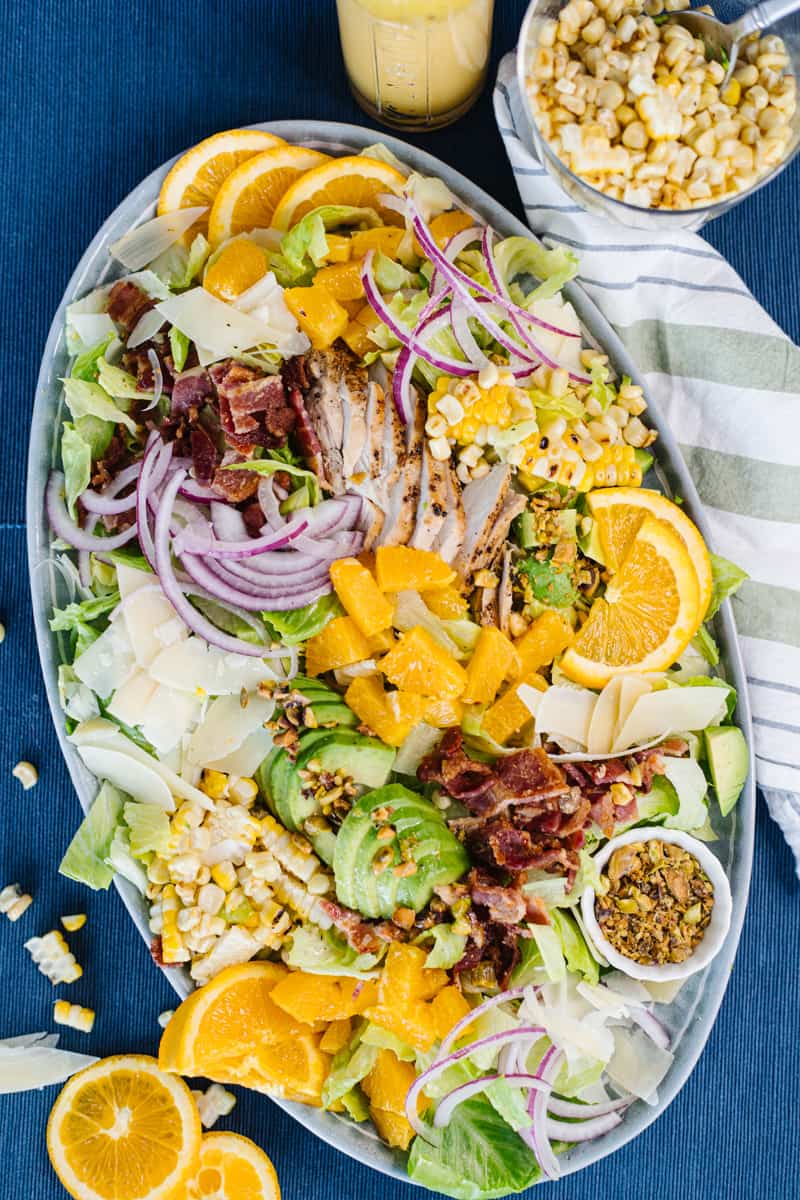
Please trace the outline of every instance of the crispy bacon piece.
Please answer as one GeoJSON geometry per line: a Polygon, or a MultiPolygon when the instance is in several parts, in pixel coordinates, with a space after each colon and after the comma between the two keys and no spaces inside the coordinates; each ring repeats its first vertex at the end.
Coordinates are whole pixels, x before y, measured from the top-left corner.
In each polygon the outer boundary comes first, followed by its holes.
{"type": "Polygon", "coordinates": [[[366,920],[358,913],[331,900],[326,899],[321,901],[322,906],[336,928],[341,932],[352,949],[359,953],[376,953],[388,942],[401,939],[403,935],[399,929],[390,922],[375,923],[366,920]]]}
{"type": "Polygon", "coordinates": [[[258,488],[260,477],[257,472],[245,470],[225,470],[226,466],[247,460],[240,455],[228,451],[223,458],[222,462],[215,472],[212,482],[212,487],[223,497],[233,503],[239,503],[252,498],[255,494],[258,488]]]}
{"type": "Polygon", "coordinates": [[[173,417],[193,417],[206,401],[214,397],[214,389],[208,372],[201,368],[195,368],[177,375],[172,390],[171,413],[173,417]]]}
{"type": "Polygon", "coordinates": [[[133,330],[143,314],[153,308],[155,303],[148,295],[137,286],[131,282],[120,280],[113,285],[109,294],[107,311],[112,320],[127,334],[133,330]]]}
{"type": "Polygon", "coordinates": [[[486,909],[490,920],[505,925],[517,925],[524,919],[526,910],[525,902],[520,890],[513,887],[502,886],[488,873],[474,867],[467,877],[467,884],[474,904],[486,909]]]}
{"type": "Polygon", "coordinates": [[[194,476],[199,483],[206,485],[211,484],[220,457],[216,445],[207,430],[200,425],[196,425],[191,431],[190,442],[194,476]]]}
{"type": "Polygon", "coordinates": [[[267,375],[233,360],[226,360],[213,366],[208,370],[217,392],[222,426],[229,443],[240,450],[254,446],[275,447],[284,445],[288,434],[294,429],[296,418],[293,409],[287,404],[282,379],[276,375],[267,375]]]}

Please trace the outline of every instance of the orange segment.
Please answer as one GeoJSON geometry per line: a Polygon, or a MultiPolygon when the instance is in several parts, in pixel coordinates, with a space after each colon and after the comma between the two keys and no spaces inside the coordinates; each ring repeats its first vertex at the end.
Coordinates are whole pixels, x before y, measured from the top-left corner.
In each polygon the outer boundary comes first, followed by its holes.
{"type": "Polygon", "coordinates": [[[586,497],[592,515],[597,523],[598,531],[610,571],[618,570],[643,522],[648,513],[671,526],[685,543],[698,580],[701,610],[704,615],[711,597],[712,583],[711,566],[707,548],[700,532],[680,507],[659,493],[646,489],[627,487],[594,490],[586,497]]]}
{"type": "Polygon", "coordinates": [[[266,1154],[249,1139],[230,1132],[211,1132],[202,1137],[199,1162],[195,1176],[186,1187],[185,1194],[186,1200],[280,1200],[281,1192],[275,1168],[266,1154]]]}
{"type": "Polygon", "coordinates": [[[47,1146],[51,1162],[63,1186],[77,1200],[166,1200],[181,1190],[188,1178],[195,1175],[201,1144],[200,1119],[191,1093],[183,1080],[160,1071],[154,1058],[131,1054],[101,1060],[71,1078],[61,1092],[51,1112],[47,1129],[47,1146]]]}
{"type": "MultiPolygon", "coordinates": [[[[282,143],[282,139],[260,130],[233,130],[216,134],[200,142],[180,158],[169,171],[163,183],[159,196],[157,211],[159,215],[182,208],[204,205],[211,207],[223,183],[234,170],[246,160],[282,143]]],[[[188,241],[196,232],[206,231],[208,219],[203,217],[186,235],[188,241]]]]}
{"type": "Polygon", "coordinates": [[[299,146],[281,144],[249,158],[229,174],[217,193],[209,219],[209,239],[213,248],[238,233],[256,228],[268,228],[272,225],[274,212],[279,202],[289,188],[303,173],[330,161],[330,157],[318,151],[299,146]]]}
{"type": "Polygon", "coordinates": [[[266,256],[256,243],[246,238],[238,238],[225,247],[218,257],[206,272],[203,284],[206,290],[224,302],[232,302],[245,292],[267,273],[268,267],[266,256]]]}
{"type": "Polygon", "coordinates": [[[604,597],[596,600],[586,621],[561,660],[561,668],[571,679],[588,687],[599,688],[619,673],[665,670],[679,657],[701,624],[703,613],[697,576],[687,545],[671,526],[647,514],[618,571],[609,584],[604,597]]]}
{"type": "Polygon", "coordinates": [[[396,592],[402,590],[435,590],[449,586],[456,578],[456,572],[436,553],[405,546],[379,546],[376,553],[376,575],[379,588],[386,592],[396,592]]]}
{"type": "Polygon", "coordinates": [[[322,205],[345,205],[374,208],[387,224],[400,224],[403,220],[398,214],[381,206],[378,197],[387,193],[399,194],[405,183],[405,177],[389,164],[363,156],[349,156],[340,158],[306,172],[290,186],[276,207],[272,219],[274,227],[281,230],[288,230],[310,211],[322,205]]]}
{"type": "Polygon", "coordinates": [[[274,1003],[298,1019],[310,1025],[316,1021],[329,1022],[351,1017],[360,1014],[377,1000],[377,982],[370,980],[365,981],[346,976],[314,975],[294,970],[280,981],[270,996],[274,1003]]]}
{"type": "Polygon", "coordinates": [[[371,638],[391,625],[394,610],[393,606],[379,590],[371,572],[355,558],[344,558],[335,561],[330,568],[330,577],[335,591],[345,610],[366,637],[371,638]]]}
{"type": "Polygon", "coordinates": [[[160,1059],[164,1067],[186,1074],[205,1074],[211,1077],[216,1064],[239,1060],[260,1043],[269,1044],[286,1040],[308,1031],[308,1027],[289,1015],[271,1000],[270,993],[287,974],[287,969],[280,964],[269,962],[254,962],[227,968],[180,1006],[167,1027],[162,1038],[163,1055],[160,1059]],[[173,1021],[180,1027],[177,1034],[170,1032],[173,1021]]]}
{"type": "Polygon", "coordinates": [[[434,698],[456,699],[464,693],[467,682],[467,672],[422,626],[415,626],[400,636],[397,642],[379,664],[384,675],[401,690],[434,698]]]}

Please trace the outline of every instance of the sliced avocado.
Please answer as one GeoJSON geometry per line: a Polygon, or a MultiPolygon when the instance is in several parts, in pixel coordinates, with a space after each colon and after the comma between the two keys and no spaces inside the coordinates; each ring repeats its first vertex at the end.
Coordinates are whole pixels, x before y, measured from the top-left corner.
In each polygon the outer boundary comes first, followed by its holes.
{"type": "Polygon", "coordinates": [[[333,739],[338,739],[342,745],[351,743],[362,736],[354,729],[346,727],[337,727],[333,728],[322,728],[303,732],[300,737],[296,760],[298,767],[305,767],[310,760],[317,757],[316,748],[328,744],[333,739]]]}
{"type": "Polygon", "coordinates": [[[275,816],[275,811],[273,806],[269,784],[269,778],[270,772],[275,761],[281,751],[281,747],[273,747],[267,756],[262,762],[254,774],[254,778],[258,786],[260,795],[267,803],[275,816]]]}
{"type": "Polygon", "coordinates": [[[305,830],[303,831],[305,835],[310,841],[317,856],[328,866],[332,866],[335,851],[336,839],[336,834],[332,829],[323,831],[316,833],[310,833],[305,830]]]}
{"type": "Polygon", "coordinates": [[[740,795],[749,771],[749,753],[743,733],[737,726],[721,726],[704,730],[705,747],[713,784],[715,789],[720,810],[723,816],[727,815],[735,805],[740,795]]]}
{"type": "Polygon", "coordinates": [[[367,793],[355,802],[338,833],[333,863],[337,894],[341,902],[373,918],[390,918],[397,907],[408,907],[418,912],[429,902],[435,886],[453,882],[469,868],[468,857],[463,847],[449,830],[439,811],[427,800],[399,784],[391,784],[367,793]],[[412,862],[416,869],[410,875],[396,870],[412,862]],[[394,837],[378,837],[381,829],[392,829],[394,837]]]}
{"type": "Polygon", "coordinates": [[[272,808],[279,820],[290,830],[296,830],[300,827],[295,820],[294,813],[298,809],[301,796],[301,782],[299,774],[286,751],[282,749],[274,761],[269,776],[268,784],[272,808]]]}
{"type": "Polygon", "coordinates": [[[604,552],[600,537],[597,522],[594,520],[588,534],[581,535],[578,539],[578,544],[581,550],[584,555],[605,566],[604,552]]]}
{"type": "Polygon", "coordinates": [[[335,724],[354,727],[359,723],[358,717],[343,701],[339,696],[335,701],[323,701],[311,700],[311,707],[315,718],[319,725],[331,725],[335,724]]]}
{"type": "Polygon", "coordinates": [[[299,691],[303,695],[309,698],[313,697],[322,696],[329,697],[334,700],[338,700],[340,698],[338,693],[321,680],[302,676],[298,676],[290,682],[289,687],[293,690],[299,691]]]}
{"type": "Polygon", "coordinates": [[[525,511],[518,516],[514,523],[514,530],[517,541],[519,545],[522,549],[531,549],[537,545],[537,540],[533,513],[529,511],[525,511]]]}
{"type": "Polygon", "coordinates": [[[298,787],[286,791],[294,828],[300,829],[311,815],[320,810],[319,802],[310,794],[303,792],[299,773],[313,760],[319,763],[321,770],[332,773],[339,771],[352,778],[357,785],[372,788],[383,785],[389,777],[396,751],[374,738],[368,737],[348,728],[339,727],[329,730],[317,730],[302,735],[294,766],[298,787]]]}

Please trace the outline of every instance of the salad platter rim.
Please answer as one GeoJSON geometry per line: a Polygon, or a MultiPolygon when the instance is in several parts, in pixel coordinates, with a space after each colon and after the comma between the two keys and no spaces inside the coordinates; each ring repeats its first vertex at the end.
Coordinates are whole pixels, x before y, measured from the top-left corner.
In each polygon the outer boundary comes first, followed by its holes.
{"type": "MultiPolygon", "coordinates": [[[[48,625],[54,591],[50,536],[43,501],[47,475],[55,464],[60,375],[67,364],[63,330],[66,306],[111,276],[108,246],[154,210],[161,182],[179,154],[148,174],[111,212],[87,247],[68,282],[52,322],[42,356],[31,420],[26,497],[26,530],[34,626],[46,694],[59,745],[83,810],[87,810],[97,792],[97,782],[68,741],[58,694],[56,646],[48,625]]],[[[732,911],[730,927],[720,952],[705,971],[710,973],[676,1049],[676,1057],[654,1106],[639,1105],[616,1130],[559,1158],[565,1176],[608,1156],[638,1136],[665,1110],[689,1078],[709,1036],[727,986],[745,914],[752,865],[755,818],[755,784],[752,767],[733,817],[731,881],[732,911]]],[[[282,120],[243,126],[269,132],[290,141],[328,148],[333,154],[356,153],[379,141],[413,169],[442,178],[458,199],[470,206],[505,236],[521,235],[537,240],[529,228],[484,190],[433,155],[391,135],[364,126],[326,121],[282,120]]],[[[275,1098],[276,1103],[321,1140],[371,1168],[419,1187],[405,1174],[405,1156],[388,1148],[371,1129],[354,1125],[330,1113],[275,1098]]],[[[708,542],[708,528],[697,492],[676,443],[654,401],[648,401],[648,421],[659,433],[655,448],[662,486],[684,498],[686,509],[708,542]]],[[[585,330],[608,355],[617,372],[643,384],[641,375],[615,331],[575,280],[562,289],[565,298],[573,304],[585,330]]],[[[736,719],[752,752],[753,739],[745,676],[730,600],[725,600],[716,619],[716,631],[727,676],[739,694],[736,719]]],[[[114,882],[128,912],[147,945],[152,939],[139,892],[127,881],[116,876],[114,882]]],[[[170,984],[182,998],[191,988],[187,973],[162,967],[170,984]]]]}

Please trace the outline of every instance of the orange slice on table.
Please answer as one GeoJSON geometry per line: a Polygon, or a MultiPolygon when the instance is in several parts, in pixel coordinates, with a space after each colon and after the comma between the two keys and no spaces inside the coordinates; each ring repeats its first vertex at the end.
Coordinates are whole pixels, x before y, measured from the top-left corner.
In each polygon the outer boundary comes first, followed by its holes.
{"type": "Polygon", "coordinates": [[[587,687],[601,688],[616,674],[664,670],[677,660],[699,628],[704,613],[697,573],[688,546],[671,525],[647,513],[633,538],[625,557],[608,585],[605,595],[594,602],[586,621],[561,659],[560,667],[569,678],[587,687]]]}
{"type": "MultiPolygon", "coordinates": [[[[201,205],[211,207],[223,183],[234,170],[248,159],[284,143],[273,134],[257,130],[232,130],[216,134],[198,143],[177,161],[166,176],[160,191],[157,210],[159,215],[179,209],[201,205]]],[[[208,213],[187,233],[189,239],[198,232],[205,232],[208,224],[208,213]]]]}
{"type": "Polygon", "coordinates": [[[612,572],[619,569],[648,513],[670,525],[686,545],[697,576],[701,610],[704,615],[711,597],[712,575],[709,554],[702,535],[680,507],[659,493],[648,489],[627,487],[592,490],[587,496],[588,508],[596,522],[607,565],[612,572]]]}
{"type": "Polygon", "coordinates": [[[305,173],[290,186],[276,207],[272,219],[274,227],[281,230],[288,230],[310,211],[322,205],[345,205],[374,208],[387,224],[402,224],[402,218],[392,210],[382,208],[377,197],[387,193],[399,194],[405,183],[405,177],[393,167],[381,161],[362,156],[348,156],[332,160],[305,173]]]}
{"type": "Polygon", "coordinates": [[[331,161],[329,156],[306,147],[284,144],[247,159],[229,175],[218,191],[209,219],[209,239],[213,248],[236,234],[256,228],[268,228],[272,225],[274,212],[279,202],[290,187],[304,173],[331,161]]]}
{"type": "Polygon", "coordinates": [[[277,1175],[270,1159],[255,1143],[240,1135],[228,1132],[214,1132],[203,1135],[200,1151],[200,1159],[196,1174],[185,1189],[186,1200],[280,1200],[281,1194],[277,1175]]]}
{"type": "Polygon", "coordinates": [[[139,1054],[102,1059],[69,1079],[52,1109],[47,1128],[47,1146],[51,1162],[64,1188],[77,1200],[170,1200],[196,1172],[201,1143],[200,1118],[190,1090],[180,1078],[162,1072],[154,1059],[139,1054]]]}

